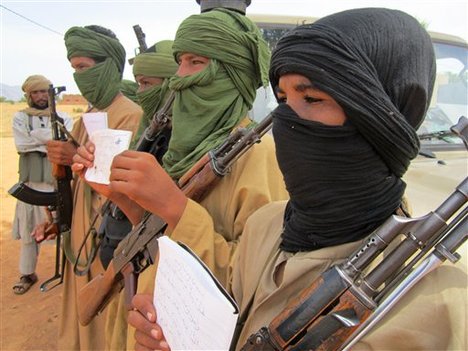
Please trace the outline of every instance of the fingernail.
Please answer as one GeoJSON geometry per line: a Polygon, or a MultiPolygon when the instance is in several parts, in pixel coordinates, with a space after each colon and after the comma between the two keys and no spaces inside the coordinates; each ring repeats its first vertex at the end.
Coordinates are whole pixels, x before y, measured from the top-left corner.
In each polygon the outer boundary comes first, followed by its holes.
{"type": "Polygon", "coordinates": [[[160,343],[160,347],[163,348],[168,348],[169,346],[167,342],[165,341],[161,341],[160,343]]]}
{"type": "Polygon", "coordinates": [[[160,334],[158,330],[154,329],[152,329],[151,332],[150,332],[153,337],[158,340],[160,339],[160,334]]]}
{"type": "Polygon", "coordinates": [[[153,317],[152,313],[148,312],[147,313],[147,318],[149,321],[153,321],[153,317]]]}

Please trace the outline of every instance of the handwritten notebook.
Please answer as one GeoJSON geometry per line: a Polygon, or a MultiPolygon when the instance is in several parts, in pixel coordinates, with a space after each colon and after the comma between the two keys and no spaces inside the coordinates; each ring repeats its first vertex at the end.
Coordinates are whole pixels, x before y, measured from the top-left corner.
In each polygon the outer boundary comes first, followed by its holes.
{"type": "Polygon", "coordinates": [[[238,308],[235,302],[220,284],[201,260],[185,245],[173,241],[164,236],[158,239],[159,247],[159,260],[155,283],[154,302],[157,312],[157,319],[172,350],[228,350],[233,336],[238,316],[238,308]]]}

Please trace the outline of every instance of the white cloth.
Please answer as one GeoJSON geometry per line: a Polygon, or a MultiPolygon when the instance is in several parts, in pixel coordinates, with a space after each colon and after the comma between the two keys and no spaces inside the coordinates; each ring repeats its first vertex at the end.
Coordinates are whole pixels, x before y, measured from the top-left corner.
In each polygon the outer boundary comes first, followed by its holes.
{"type": "MultiPolygon", "coordinates": [[[[45,143],[52,138],[52,132],[49,117],[41,117],[33,116],[30,118],[25,112],[18,112],[14,115],[13,122],[13,132],[16,148],[19,153],[38,151],[46,153],[45,143]]],[[[73,124],[73,119],[67,114],[62,112],[58,112],[59,116],[64,119],[64,126],[71,132],[73,124]]]]}

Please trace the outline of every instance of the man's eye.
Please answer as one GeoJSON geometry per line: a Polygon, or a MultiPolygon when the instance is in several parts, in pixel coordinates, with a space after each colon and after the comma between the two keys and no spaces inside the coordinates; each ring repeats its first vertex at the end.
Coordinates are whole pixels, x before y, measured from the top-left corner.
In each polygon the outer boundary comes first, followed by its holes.
{"type": "Polygon", "coordinates": [[[314,103],[324,101],[321,99],[319,99],[308,96],[305,96],[304,99],[304,101],[311,104],[314,103]]]}
{"type": "Polygon", "coordinates": [[[287,98],[285,97],[278,97],[278,103],[285,103],[287,102],[287,98]]]}

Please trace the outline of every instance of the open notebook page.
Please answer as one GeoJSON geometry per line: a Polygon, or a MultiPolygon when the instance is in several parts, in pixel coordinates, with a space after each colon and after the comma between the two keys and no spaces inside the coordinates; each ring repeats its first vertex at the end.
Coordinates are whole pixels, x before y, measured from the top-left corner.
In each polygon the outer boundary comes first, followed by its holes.
{"type": "Polygon", "coordinates": [[[164,235],[158,239],[159,247],[159,260],[155,283],[154,302],[157,312],[157,319],[172,350],[228,350],[232,339],[238,316],[238,308],[235,302],[223,288],[200,259],[186,247],[173,241],[164,235]]]}

